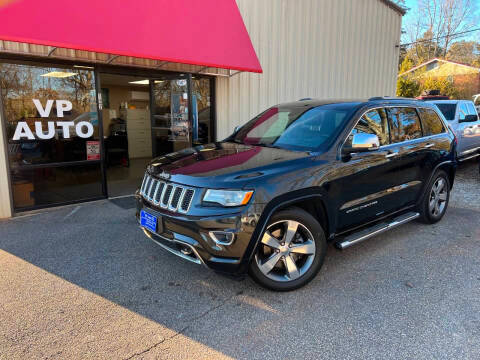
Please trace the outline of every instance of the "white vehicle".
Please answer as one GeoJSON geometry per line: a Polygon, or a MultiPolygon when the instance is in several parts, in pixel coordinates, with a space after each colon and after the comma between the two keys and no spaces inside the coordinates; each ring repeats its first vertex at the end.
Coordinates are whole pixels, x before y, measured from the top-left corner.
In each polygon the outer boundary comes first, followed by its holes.
{"type": "Polygon", "coordinates": [[[477,94],[472,96],[473,102],[477,111],[477,113],[479,113],[480,115],[480,94],[477,94]]]}
{"type": "Polygon", "coordinates": [[[433,100],[432,102],[439,108],[453,130],[458,140],[457,151],[457,156],[460,161],[463,161],[480,155],[480,122],[477,111],[472,101],[466,100],[433,100]]]}

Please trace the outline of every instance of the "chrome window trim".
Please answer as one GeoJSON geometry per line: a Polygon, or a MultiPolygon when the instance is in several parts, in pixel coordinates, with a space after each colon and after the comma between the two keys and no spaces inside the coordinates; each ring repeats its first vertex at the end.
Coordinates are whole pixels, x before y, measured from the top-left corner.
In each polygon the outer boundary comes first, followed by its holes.
{"type": "MultiPolygon", "coordinates": [[[[340,156],[347,139],[355,128],[362,117],[367,113],[373,110],[392,108],[413,108],[416,110],[420,108],[433,110],[437,115],[444,126],[444,132],[437,134],[427,136],[423,136],[419,138],[393,143],[387,145],[383,145],[376,149],[370,151],[377,151],[383,148],[405,144],[411,143],[413,141],[418,141],[442,135],[448,133],[449,126],[445,122],[443,118],[443,113],[441,116],[438,111],[432,107],[425,106],[405,105],[388,105],[384,106],[378,106],[370,108],[364,111],[358,118],[355,122],[353,126],[339,147],[340,156]]],[[[421,126],[422,125],[420,116],[417,111],[417,115],[419,118],[421,126]]],[[[422,135],[423,133],[423,126],[422,128],[422,135]]],[[[388,119],[388,113],[387,116],[388,119]]]]}

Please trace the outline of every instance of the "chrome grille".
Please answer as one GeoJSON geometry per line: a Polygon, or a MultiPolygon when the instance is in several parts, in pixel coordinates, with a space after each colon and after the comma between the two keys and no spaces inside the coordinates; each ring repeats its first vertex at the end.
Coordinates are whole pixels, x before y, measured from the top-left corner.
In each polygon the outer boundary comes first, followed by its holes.
{"type": "Polygon", "coordinates": [[[190,207],[194,194],[194,189],[160,180],[154,178],[148,174],[145,174],[140,190],[142,197],[155,205],[174,212],[187,213],[190,207]]]}

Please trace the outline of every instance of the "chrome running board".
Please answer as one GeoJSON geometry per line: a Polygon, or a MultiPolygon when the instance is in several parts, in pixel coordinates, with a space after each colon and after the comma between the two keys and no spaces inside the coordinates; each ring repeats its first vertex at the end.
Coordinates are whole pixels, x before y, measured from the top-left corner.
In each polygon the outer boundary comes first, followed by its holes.
{"type": "Polygon", "coordinates": [[[340,240],[335,243],[335,245],[337,248],[342,250],[355,244],[365,240],[376,235],[392,229],[398,226],[408,222],[417,218],[421,215],[417,212],[409,212],[402,215],[396,217],[392,219],[388,222],[384,222],[362,230],[347,236],[340,240]]]}

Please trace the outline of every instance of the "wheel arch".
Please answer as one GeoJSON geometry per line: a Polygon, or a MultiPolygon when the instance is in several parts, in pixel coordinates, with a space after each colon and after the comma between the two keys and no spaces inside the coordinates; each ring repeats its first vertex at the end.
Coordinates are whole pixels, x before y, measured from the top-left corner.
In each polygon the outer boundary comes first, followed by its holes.
{"type": "Polygon", "coordinates": [[[331,232],[332,220],[329,215],[332,213],[328,211],[328,203],[326,200],[326,196],[319,187],[295,191],[281,195],[271,200],[265,207],[252,235],[251,239],[242,259],[242,264],[247,267],[250,262],[257,248],[261,237],[272,215],[281,210],[292,207],[299,207],[311,214],[320,224],[324,230],[327,240],[331,232]]]}

